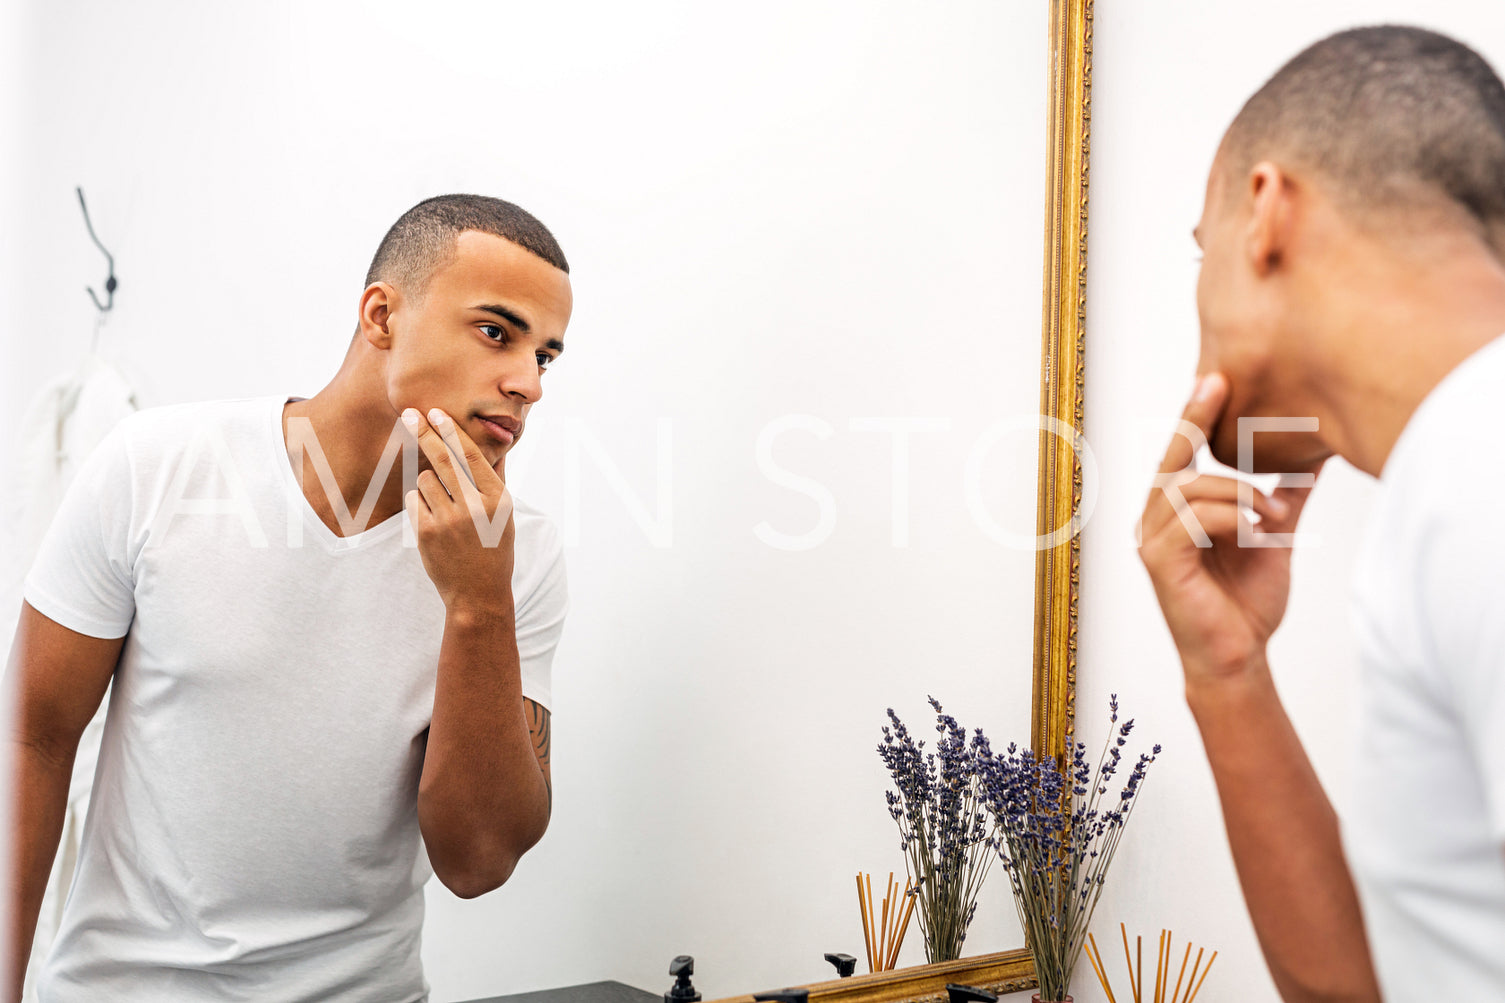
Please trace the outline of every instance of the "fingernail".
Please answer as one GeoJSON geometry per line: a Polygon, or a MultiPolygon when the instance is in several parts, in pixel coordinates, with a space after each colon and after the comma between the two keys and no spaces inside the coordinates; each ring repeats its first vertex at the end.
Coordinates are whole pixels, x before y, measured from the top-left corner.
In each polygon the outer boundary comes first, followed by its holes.
{"type": "Polygon", "coordinates": [[[402,421],[409,426],[412,427],[417,425],[420,417],[418,412],[414,409],[408,408],[402,412],[402,421]]]}
{"type": "Polygon", "coordinates": [[[1210,381],[1208,375],[1204,374],[1197,377],[1194,383],[1192,396],[1193,400],[1199,402],[1205,400],[1208,394],[1210,381]]]}
{"type": "Polygon", "coordinates": [[[1278,518],[1283,518],[1290,512],[1290,506],[1288,502],[1278,498],[1271,498],[1269,502],[1269,506],[1273,514],[1278,518]]]}
{"type": "Polygon", "coordinates": [[[443,412],[437,408],[433,408],[428,413],[428,417],[430,422],[435,425],[442,424],[445,418],[443,412]]]}

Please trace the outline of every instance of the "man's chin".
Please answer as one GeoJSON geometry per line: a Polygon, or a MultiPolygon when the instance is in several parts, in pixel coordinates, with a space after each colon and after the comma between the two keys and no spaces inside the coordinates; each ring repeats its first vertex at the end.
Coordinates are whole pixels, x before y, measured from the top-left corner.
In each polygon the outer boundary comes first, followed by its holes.
{"type": "Polygon", "coordinates": [[[483,455],[494,469],[500,468],[513,450],[523,434],[519,432],[513,442],[505,446],[500,447],[494,450],[483,450],[483,455]]]}
{"type": "Polygon", "coordinates": [[[1314,450],[1310,437],[1276,433],[1260,433],[1255,435],[1251,455],[1240,458],[1236,436],[1226,440],[1221,437],[1209,444],[1212,457],[1222,464],[1248,474],[1296,473],[1311,470],[1320,464],[1325,454],[1314,450]]]}

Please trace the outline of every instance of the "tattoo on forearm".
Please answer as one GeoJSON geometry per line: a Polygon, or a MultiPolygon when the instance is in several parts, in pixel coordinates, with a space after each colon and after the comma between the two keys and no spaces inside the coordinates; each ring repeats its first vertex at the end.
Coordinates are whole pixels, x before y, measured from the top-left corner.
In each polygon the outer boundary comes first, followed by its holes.
{"type": "Polygon", "coordinates": [[[548,797],[549,807],[552,811],[552,784],[549,770],[551,751],[551,716],[550,712],[531,700],[524,700],[528,719],[528,725],[536,757],[543,771],[548,797]]]}

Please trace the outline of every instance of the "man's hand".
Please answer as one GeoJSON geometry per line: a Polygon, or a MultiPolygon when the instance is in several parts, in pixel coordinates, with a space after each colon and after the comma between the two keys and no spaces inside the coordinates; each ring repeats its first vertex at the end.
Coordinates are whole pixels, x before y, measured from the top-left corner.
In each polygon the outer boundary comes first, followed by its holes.
{"type": "Polygon", "coordinates": [[[434,408],[426,418],[410,408],[402,416],[431,463],[405,498],[405,508],[415,528],[422,562],[447,608],[433,708],[418,791],[418,822],[435,875],[456,894],[471,898],[505,883],[522,854],[539,840],[548,824],[551,790],[548,762],[547,713],[522,696],[512,581],[514,556],[513,500],[505,485],[500,459],[493,469],[473,441],[448,415],[434,408]]]}
{"type": "Polygon", "coordinates": [[[401,416],[433,467],[418,474],[417,487],[405,495],[405,508],[416,532],[420,556],[446,607],[487,610],[505,602],[510,612],[515,530],[512,498],[502,475],[503,460],[493,469],[472,439],[448,415],[435,407],[425,417],[410,407],[401,416]]]}
{"type": "MultiPolygon", "coordinates": [[[[1171,440],[1141,519],[1140,556],[1149,573],[1185,669],[1189,686],[1239,673],[1263,661],[1266,644],[1284,615],[1290,586],[1291,549],[1287,547],[1240,547],[1240,526],[1247,535],[1253,527],[1240,505],[1240,483],[1231,478],[1205,474],[1181,483],[1179,475],[1190,470],[1199,445],[1185,425],[1171,440]]],[[[1312,488],[1278,487],[1270,497],[1246,487],[1242,501],[1260,515],[1259,533],[1292,533],[1312,488]]],[[[1182,417],[1206,442],[1214,432],[1228,399],[1228,383],[1220,372],[1203,375],[1182,417]]]]}
{"type": "Polygon", "coordinates": [[[1201,379],[1184,413],[1183,431],[1171,441],[1142,519],[1140,552],[1183,662],[1189,699],[1218,789],[1231,850],[1255,930],[1276,985],[1287,1003],[1378,1002],[1379,995],[1357,898],[1343,853],[1337,819],[1278,697],[1265,656],[1266,643],[1284,615],[1290,586],[1290,548],[1240,546],[1240,527],[1247,536],[1252,527],[1239,502],[1251,503],[1264,533],[1293,533],[1311,488],[1279,487],[1269,499],[1240,485],[1231,478],[1192,474],[1193,456],[1221,420],[1228,396],[1227,379],[1215,372],[1201,379]]]}

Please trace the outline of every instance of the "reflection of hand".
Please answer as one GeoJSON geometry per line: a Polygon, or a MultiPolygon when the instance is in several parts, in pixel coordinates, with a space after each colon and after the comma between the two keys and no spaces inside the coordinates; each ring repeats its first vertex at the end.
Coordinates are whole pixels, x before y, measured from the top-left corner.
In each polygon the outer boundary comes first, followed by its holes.
{"type": "Polygon", "coordinates": [[[502,459],[493,468],[473,441],[448,415],[436,408],[426,418],[410,407],[402,415],[433,467],[418,474],[417,487],[405,495],[405,507],[416,533],[419,552],[426,570],[448,609],[512,612],[511,586],[515,531],[512,498],[504,481],[502,459]]]}
{"type": "MultiPolygon", "coordinates": [[[[1158,486],[1151,492],[1142,516],[1140,554],[1153,583],[1166,620],[1183,661],[1188,686],[1231,676],[1264,664],[1265,645],[1283,617],[1289,593],[1291,553],[1290,547],[1239,547],[1239,530],[1253,531],[1248,517],[1239,507],[1240,482],[1228,477],[1202,475],[1174,490],[1158,486]]],[[[1292,533],[1312,488],[1278,487],[1270,497],[1245,488],[1245,503],[1251,493],[1261,533],[1292,533]]],[[[1202,376],[1182,418],[1210,439],[1229,397],[1227,379],[1218,372],[1202,376]]],[[[1179,433],[1172,439],[1161,466],[1161,483],[1191,466],[1196,448],[1187,436],[1179,433]]]]}

